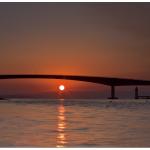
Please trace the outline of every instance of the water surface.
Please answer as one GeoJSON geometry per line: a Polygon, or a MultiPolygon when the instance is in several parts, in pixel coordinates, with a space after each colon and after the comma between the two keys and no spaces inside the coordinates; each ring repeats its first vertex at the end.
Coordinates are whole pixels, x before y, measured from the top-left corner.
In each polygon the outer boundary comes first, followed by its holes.
{"type": "Polygon", "coordinates": [[[37,99],[13,99],[6,101],[0,101],[0,147],[150,147],[150,100],[112,100],[78,99],[37,99]]]}

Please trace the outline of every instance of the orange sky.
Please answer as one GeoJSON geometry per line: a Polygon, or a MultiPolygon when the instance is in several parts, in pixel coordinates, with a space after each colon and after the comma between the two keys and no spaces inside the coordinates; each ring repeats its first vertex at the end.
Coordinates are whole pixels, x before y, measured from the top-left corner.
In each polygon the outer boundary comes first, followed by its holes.
{"type": "MultiPolygon", "coordinates": [[[[80,75],[84,75],[118,77],[130,78],[149,79],[150,71],[149,72],[150,62],[149,56],[150,54],[150,35],[149,30],[150,22],[149,18],[150,10],[150,5],[142,3],[140,5],[136,3],[133,4],[129,3],[124,4],[122,3],[65,3],[0,3],[0,18],[1,22],[0,27],[0,49],[1,53],[0,58],[0,74],[22,74],[26,73],[30,74],[34,73],[41,74],[57,74],[80,75]]],[[[63,83],[71,89],[75,90],[99,89],[99,85],[72,81],[48,80],[41,80],[17,81],[0,81],[0,87],[8,91],[8,89],[12,89],[18,85],[18,89],[14,88],[17,93],[22,89],[23,90],[31,91],[37,89],[37,91],[46,90],[55,90],[59,83],[63,83]]]]}

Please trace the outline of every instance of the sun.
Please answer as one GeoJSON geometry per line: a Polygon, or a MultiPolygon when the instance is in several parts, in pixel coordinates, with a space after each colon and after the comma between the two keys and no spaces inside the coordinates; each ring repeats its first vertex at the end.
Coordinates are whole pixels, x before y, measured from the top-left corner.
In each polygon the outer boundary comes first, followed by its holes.
{"type": "Polygon", "coordinates": [[[64,91],[65,90],[65,86],[63,85],[59,85],[59,89],[60,91],[64,91]]]}

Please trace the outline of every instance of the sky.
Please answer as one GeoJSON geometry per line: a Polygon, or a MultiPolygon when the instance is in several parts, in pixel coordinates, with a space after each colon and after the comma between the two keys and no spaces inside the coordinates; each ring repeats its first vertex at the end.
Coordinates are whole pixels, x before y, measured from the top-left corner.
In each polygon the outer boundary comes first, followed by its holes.
{"type": "MultiPolygon", "coordinates": [[[[150,80],[150,28],[150,3],[104,3],[98,2],[100,3],[0,3],[0,74],[58,74],[77,75],[100,76],[113,77],[130,78],[150,80]]],[[[97,91],[97,94],[101,93],[103,95],[105,92],[105,87],[101,85],[75,81],[51,80],[6,80],[4,81],[0,81],[0,95],[35,93],[57,91],[58,85],[63,83],[67,87],[68,91],[76,91],[76,96],[83,90],[87,95],[87,91],[91,91],[91,95],[97,91]]],[[[128,91],[128,88],[125,88],[124,93],[128,91]]]]}

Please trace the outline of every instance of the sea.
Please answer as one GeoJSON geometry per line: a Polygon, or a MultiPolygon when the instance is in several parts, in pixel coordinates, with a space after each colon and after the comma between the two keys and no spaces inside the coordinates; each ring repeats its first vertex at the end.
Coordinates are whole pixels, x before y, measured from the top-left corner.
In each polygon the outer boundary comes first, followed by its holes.
{"type": "Polygon", "coordinates": [[[33,148],[48,147],[69,147],[73,148],[88,147],[96,147],[100,148],[105,147],[150,147],[150,100],[138,99],[137,100],[131,99],[120,99],[116,100],[100,99],[10,99],[6,100],[0,100],[0,147],[29,147],[33,148]]]}

